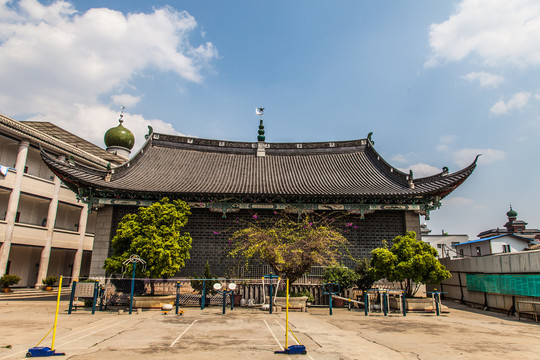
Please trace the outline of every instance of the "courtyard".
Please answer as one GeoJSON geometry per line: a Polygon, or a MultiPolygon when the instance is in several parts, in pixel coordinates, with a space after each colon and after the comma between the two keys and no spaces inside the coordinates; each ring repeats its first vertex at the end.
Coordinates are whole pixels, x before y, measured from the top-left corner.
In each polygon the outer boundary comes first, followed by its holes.
{"type": "MultiPolygon", "coordinates": [[[[285,346],[285,312],[270,314],[254,308],[236,308],[223,315],[221,307],[211,307],[204,310],[194,307],[185,307],[183,315],[175,315],[174,311],[165,315],[159,310],[147,310],[129,315],[125,312],[119,316],[118,311],[97,311],[94,316],[87,310],[80,309],[68,316],[68,298],[63,296],[60,305],[55,351],[66,353],[65,359],[200,359],[258,359],[303,358],[313,360],[324,359],[538,359],[540,352],[540,333],[538,325],[530,320],[521,320],[501,314],[477,310],[452,302],[444,302],[451,312],[439,316],[429,313],[410,313],[405,317],[398,314],[387,316],[372,314],[366,318],[362,310],[334,309],[333,316],[328,315],[328,308],[309,308],[309,312],[290,312],[289,317],[291,327],[307,351],[306,355],[273,354],[285,346]]],[[[44,297],[18,296],[14,293],[0,296],[0,317],[2,321],[0,336],[0,359],[23,359],[29,348],[34,347],[53,325],[56,302],[54,296],[44,297]]],[[[51,346],[51,334],[39,346],[51,346]]],[[[295,339],[290,336],[289,345],[296,345],[295,339]]]]}

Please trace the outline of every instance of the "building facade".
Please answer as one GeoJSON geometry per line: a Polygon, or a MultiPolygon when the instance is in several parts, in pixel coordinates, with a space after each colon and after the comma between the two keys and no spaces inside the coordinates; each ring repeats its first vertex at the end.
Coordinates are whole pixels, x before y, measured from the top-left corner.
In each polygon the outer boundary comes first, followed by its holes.
{"type": "Polygon", "coordinates": [[[78,200],[75,195],[43,162],[40,155],[40,148],[46,151],[59,161],[69,162],[76,161],[85,166],[106,167],[108,163],[119,164],[124,160],[50,123],[43,122],[19,122],[0,114],[0,276],[7,273],[17,275],[22,279],[16,286],[40,287],[42,279],[48,276],[65,275],[70,280],[89,275],[90,262],[97,214],[88,214],[88,205],[78,200]]]}
{"type": "Polygon", "coordinates": [[[316,214],[336,218],[335,224],[349,240],[351,257],[365,257],[385,239],[389,240],[410,230],[420,233],[419,215],[429,216],[429,212],[440,207],[440,201],[466,180],[476,167],[476,159],[470,166],[451,174],[446,167],[441,173],[425,178],[414,179],[412,173],[406,174],[386,162],[375,150],[370,135],[364,139],[335,142],[303,143],[266,143],[262,118],[257,142],[238,142],[204,139],[155,133],[150,129],[146,142],[134,156],[124,164],[110,168],[81,166],[76,162],[68,164],[59,160],[44,150],[41,155],[47,166],[97,214],[93,253],[90,276],[105,276],[102,263],[111,253],[110,242],[122,217],[164,197],[184,200],[190,205],[192,213],[186,227],[193,239],[191,257],[180,275],[201,274],[207,260],[215,274],[224,275],[235,265],[227,256],[230,234],[252,218],[272,218],[284,213],[297,215],[316,214]]]}

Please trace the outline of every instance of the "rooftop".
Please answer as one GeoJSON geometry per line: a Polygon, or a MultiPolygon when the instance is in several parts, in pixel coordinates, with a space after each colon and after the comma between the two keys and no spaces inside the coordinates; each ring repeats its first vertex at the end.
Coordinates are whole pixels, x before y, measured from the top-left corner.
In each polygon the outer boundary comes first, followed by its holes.
{"type": "Polygon", "coordinates": [[[60,162],[43,152],[42,157],[49,167],[74,188],[91,188],[105,197],[111,197],[120,192],[127,192],[148,198],[164,196],[190,198],[201,196],[231,197],[238,196],[259,197],[264,196],[286,202],[293,198],[317,198],[319,202],[334,199],[361,201],[368,199],[392,198],[394,202],[421,203],[424,196],[436,196],[442,199],[461,184],[473,171],[476,166],[476,160],[467,167],[452,174],[445,169],[440,173],[426,178],[413,179],[411,175],[400,171],[386,162],[375,150],[369,139],[334,142],[300,143],[265,143],[265,156],[256,157],[257,143],[203,139],[152,133],[145,144],[131,160],[113,169],[109,175],[105,169],[96,169],[60,162]]]}

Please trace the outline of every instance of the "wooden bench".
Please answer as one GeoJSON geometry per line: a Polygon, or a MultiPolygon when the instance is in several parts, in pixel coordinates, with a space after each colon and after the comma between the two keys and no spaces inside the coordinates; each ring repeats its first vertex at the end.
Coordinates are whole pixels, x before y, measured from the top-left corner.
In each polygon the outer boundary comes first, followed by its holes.
{"type": "Polygon", "coordinates": [[[528,301],[517,301],[517,306],[518,320],[520,320],[521,314],[530,314],[534,316],[536,322],[538,322],[538,317],[540,314],[540,302],[528,301]]]}

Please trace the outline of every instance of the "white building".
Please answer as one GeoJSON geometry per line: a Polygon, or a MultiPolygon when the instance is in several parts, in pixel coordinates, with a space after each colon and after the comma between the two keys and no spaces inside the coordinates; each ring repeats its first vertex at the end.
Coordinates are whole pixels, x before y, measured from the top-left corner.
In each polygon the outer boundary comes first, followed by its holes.
{"type": "Polygon", "coordinates": [[[18,122],[0,114],[0,276],[7,273],[17,275],[22,279],[16,286],[41,286],[41,280],[47,276],[64,274],[71,274],[71,280],[84,276],[88,276],[94,237],[95,213],[88,213],[87,205],[77,200],[75,194],[60,182],[59,178],[54,175],[41,160],[39,147],[68,162],[72,159],[78,162],[96,167],[106,167],[108,163],[115,164],[122,163],[125,159],[110,153],[50,123],[42,122],[18,122]]]}
{"type": "Polygon", "coordinates": [[[466,234],[460,235],[450,235],[442,231],[442,234],[438,235],[431,235],[431,230],[427,228],[427,224],[425,223],[421,225],[421,240],[426,243],[430,245],[437,250],[438,254],[438,258],[457,258],[458,254],[453,246],[458,245],[456,244],[467,242],[469,238],[466,234]]]}
{"type": "Polygon", "coordinates": [[[532,240],[524,237],[512,234],[507,234],[505,235],[499,235],[470,241],[454,245],[459,257],[474,256],[482,256],[501,253],[519,252],[527,249],[532,240]]]}

